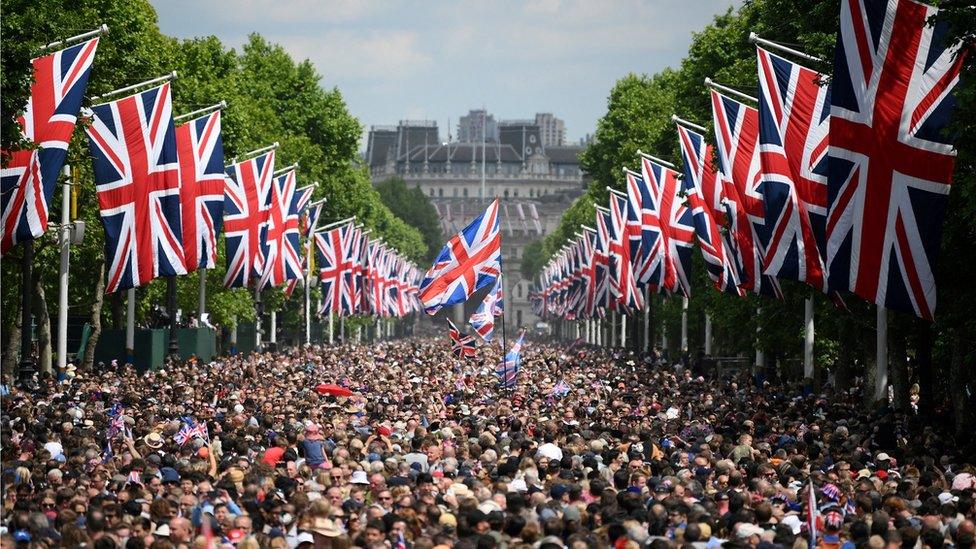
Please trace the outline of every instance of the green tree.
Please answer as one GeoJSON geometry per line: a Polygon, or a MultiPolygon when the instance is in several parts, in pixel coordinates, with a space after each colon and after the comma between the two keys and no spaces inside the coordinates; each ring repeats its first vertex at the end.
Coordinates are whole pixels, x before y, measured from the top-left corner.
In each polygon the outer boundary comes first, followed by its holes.
{"type": "Polygon", "coordinates": [[[426,260],[432,261],[443,245],[444,237],[441,231],[437,211],[427,197],[418,186],[409,189],[401,177],[393,177],[377,184],[376,189],[383,203],[398,217],[411,226],[420,231],[428,251],[426,260]]]}

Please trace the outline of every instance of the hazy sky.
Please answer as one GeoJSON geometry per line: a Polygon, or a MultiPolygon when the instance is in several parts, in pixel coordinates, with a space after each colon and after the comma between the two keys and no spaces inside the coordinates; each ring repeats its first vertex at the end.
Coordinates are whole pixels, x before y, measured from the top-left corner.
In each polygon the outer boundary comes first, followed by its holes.
{"type": "Polygon", "coordinates": [[[254,30],[286,48],[295,59],[309,58],[321,73],[323,87],[339,87],[352,112],[365,126],[391,124],[403,119],[437,119],[444,139],[449,118],[455,135],[458,117],[483,104],[497,118],[531,118],[537,112],[552,112],[566,121],[568,139],[575,140],[594,130],[597,119],[605,112],[607,94],[616,80],[629,72],[650,73],[678,64],[687,51],[691,36],[737,0],[529,0],[448,1],[266,0],[150,0],[158,12],[161,31],[180,38],[214,34],[227,45],[238,48],[254,30]]]}

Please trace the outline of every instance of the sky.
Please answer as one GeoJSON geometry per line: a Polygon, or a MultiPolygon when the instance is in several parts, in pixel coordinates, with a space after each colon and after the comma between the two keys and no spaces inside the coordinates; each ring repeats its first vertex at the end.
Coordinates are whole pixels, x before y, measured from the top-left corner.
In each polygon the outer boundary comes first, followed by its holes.
{"type": "Polygon", "coordinates": [[[401,119],[431,119],[437,121],[444,140],[449,119],[455,136],[458,118],[470,109],[484,107],[498,119],[533,118],[536,112],[551,112],[565,121],[567,138],[573,142],[594,131],[598,119],[605,113],[608,94],[616,80],[631,72],[651,74],[679,63],[686,53],[693,34],[739,0],[490,0],[486,1],[238,0],[150,0],[157,11],[162,32],[181,38],[215,35],[227,46],[239,48],[253,31],[284,47],[297,60],[309,59],[317,67],[323,88],[339,87],[352,113],[367,129],[373,125],[394,125],[401,119]]]}

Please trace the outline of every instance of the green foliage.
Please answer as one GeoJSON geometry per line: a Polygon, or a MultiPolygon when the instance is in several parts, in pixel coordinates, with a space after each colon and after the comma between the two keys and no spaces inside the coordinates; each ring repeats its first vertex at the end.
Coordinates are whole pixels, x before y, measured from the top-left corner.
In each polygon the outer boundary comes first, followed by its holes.
{"type": "Polygon", "coordinates": [[[440,224],[436,209],[419,187],[408,188],[404,180],[399,177],[393,177],[376,185],[376,189],[383,203],[399,218],[420,231],[427,249],[425,260],[432,261],[443,245],[444,237],[440,229],[440,224]]]}
{"type": "MultiPolygon", "coordinates": [[[[428,246],[421,231],[396,216],[380,199],[359,159],[357,152],[362,126],[350,113],[339,89],[322,87],[321,77],[309,61],[296,61],[281,47],[254,33],[240,51],[229,49],[213,36],[178,41],[160,33],[154,9],[146,0],[80,0],[73,2],[4,0],[0,29],[4,47],[0,49],[2,96],[2,149],[18,144],[19,135],[12,122],[29,97],[30,61],[41,44],[108,24],[110,31],[99,42],[86,98],[177,70],[179,77],[172,85],[174,114],[181,114],[225,100],[229,104],[222,114],[222,136],[226,160],[278,141],[277,166],[299,163],[298,184],[319,183],[313,196],[327,199],[322,224],[356,215],[358,221],[414,262],[427,258],[428,246]]],[[[70,144],[67,163],[79,170],[79,215],[88,225],[84,243],[72,247],[70,315],[87,315],[91,309],[103,255],[104,241],[83,119],[70,144]]],[[[215,324],[230,326],[236,321],[254,319],[253,292],[243,289],[227,290],[222,285],[225,261],[221,238],[217,268],[207,271],[207,308],[215,324]]],[[[35,276],[44,282],[47,297],[57,295],[57,267],[56,231],[52,229],[35,243],[35,276]]],[[[20,246],[3,259],[2,303],[18,302],[21,252],[20,246]]],[[[137,291],[137,318],[143,320],[155,304],[165,305],[166,281],[158,280],[137,291]]],[[[197,311],[199,276],[194,274],[177,278],[177,305],[185,311],[197,311]]],[[[300,307],[301,299],[285,300],[281,288],[263,292],[264,310],[285,309],[284,319],[291,318],[300,307]]],[[[50,219],[60,220],[60,189],[51,204],[50,219]]],[[[16,307],[3,307],[2,318],[5,326],[13,325],[16,307]]],[[[103,320],[111,325],[111,309],[107,306],[102,310],[103,320]]]]}
{"type": "MultiPolygon", "coordinates": [[[[773,41],[784,42],[822,59],[811,68],[830,74],[839,15],[839,0],[804,2],[793,0],[752,0],[719,16],[695,35],[681,66],[651,76],[630,74],[620,79],[609,93],[606,113],[598,123],[594,141],[582,154],[582,165],[593,181],[587,193],[564,215],[557,230],[544,241],[543,252],[546,262],[583,223],[591,224],[593,204],[606,204],[606,186],[622,188],[621,167],[636,167],[638,149],[678,163],[677,135],[668,117],[673,113],[709,128],[713,125],[708,92],[702,81],[707,77],[755,96],[758,92],[755,46],[747,42],[750,31],[773,41]]],[[[976,10],[946,2],[943,15],[953,26],[949,36],[969,50],[956,93],[957,105],[953,126],[958,151],[953,188],[949,198],[938,276],[939,304],[935,323],[930,325],[908,315],[893,315],[889,330],[896,346],[919,360],[917,374],[935,405],[952,400],[958,420],[956,425],[974,425],[972,406],[966,407],[964,365],[972,363],[976,355],[966,343],[976,338],[976,324],[971,307],[976,300],[976,263],[971,262],[976,233],[976,78],[969,78],[976,60],[976,10]]],[[[837,309],[826,296],[798,283],[783,281],[784,301],[753,296],[744,299],[716,292],[706,274],[700,253],[693,254],[692,295],[689,305],[689,348],[693,354],[701,348],[704,314],[711,316],[716,354],[751,356],[757,345],[766,352],[767,360],[784,373],[794,374],[802,360],[804,299],[814,297],[816,330],[815,365],[848,372],[847,379],[863,374],[862,369],[875,353],[875,306],[851,295],[844,296],[849,312],[837,309]]],[[[672,353],[678,350],[682,299],[653,297],[651,303],[656,329],[665,324],[672,353]]]]}

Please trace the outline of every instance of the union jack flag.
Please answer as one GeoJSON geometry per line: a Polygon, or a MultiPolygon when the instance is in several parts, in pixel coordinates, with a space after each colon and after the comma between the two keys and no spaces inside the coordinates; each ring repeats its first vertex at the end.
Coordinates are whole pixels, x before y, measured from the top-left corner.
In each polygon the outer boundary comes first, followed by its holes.
{"type": "Polygon", "coordinates": [[[0,174],[0,203],[2,235],[0,235],[0,255],[4,255],[15,245],[23,240],[35,239],[46,231],[48,222],[48,205],[53,195],[57,177],[63,165],[85,91],[98,42],[96,38],[32,60],[34,80],[24,114],[17,119],[23,136],[39,146],[35,149],[13,151],[0,174]]]}
{"type": "Polygon", "coordinates": [[[299,280],[303,271],[299,241],[300,233],[298,204],[296,198],[296,174],[294,169],[272,179],[270,198],[270,204],[265,231],[265,243],[266,255],[264,269],[258,285],[261,289],[271,286],[277,286],[292,280],[299,280]]]}
{"type": "Polygon", "coordinates": [[[719,291],[730,293],[739,293],[737,274],[731,260],[731,256],[726,238],[719,230],[720,225],[724,226],[725,214],[722,202],[723,194],[713,167],[712,147],[708,145],[702,135],[678,123],[677,128],[685,175],[681,184],[691,211],[697,239],[705,261],[709,276],[719,291]]]}
{"type": "Polygon", "coordinates": [[[474,358],[476,355],[476,342],[473,336],[461,333],[459,329],[455,326],[451,320],[447,319],[449,327],[449,334],[452,344],[452,352],[456,358],[474,358]]]}
{"type": "Polygon", "coordinates": [[[595,276],[596,280],[593,286],[593,305],[595,314],[602,318],[609,307],[611,275],[610,266],[610,248],[611,236],[610,227],[612,223],[609,212],[597,209],[596,214],[596,236],[593,257],[595,276]]]}
{"type": "Polygon", "coordinates": [[[580,307],[583,315],[587,318],[592,318],[595,311],[596,287],[598,282],[597,277],[597,267],[595,253],[596,234],[588,231],[583,235],[582,244],[582,256],[583,268],[581,273],[583,282],[584,292],[583,302],[580,307]]]}
{"type": "Polygon", "coordinates": [[[346,224],[322,233],[315,233],[314,237],[318,254],[318,264],[323,300],[323,304],[319,313],[323,315],[336,314],[344,316],[353,314],[354,306],[349,284],[345,280],[352,268],[352,232],[354,228],[351,224],[346,224]]]}
{"type": "Polygon", "coordinates": [[[828,284],[835,289],[847,289],[880,305],[932,320],[936,303],[935,266],[940,243],[943,217],[953,169],[954,149],[943,133],[954,106],[952,91],[957,84],[963,60],[956,47],[945,44],[946,22],[927,23],[939,10],[911,0],[843,0],[831,94],[831,130],[829,154],[827,245],[828,284]]]}
{"type": "Polygon", "coordinates": [[[271,192],[276,151],[272,150],[254,158],[232,165],[228,171],[229,176],[226,182],[224,208],[225,206],[224,227],[226,244],[227,270],[224,282],[225,287],[247,287],[253,278],[259,278],[264,271],[265,252],[264,247],[266,224],[269,213],[269,196],[271,192]]]}
{"type": "Polygon", "coordinates": [[[184,263],[180,209],[180,181],[177,149],[171,109],[170,84],[166,84],[137,94],[93,107],[92,123],[86,130],[89,140],[102,222],[105,230],[105,256],[109,261],[107,293],[144,285],[156,277],[186,274],[184,263]]]}
{"type": "Polygon", "coordinates": [[[460,232],[449,240],[425,275],[419,290],[419,297],[423,304],[427,313],[432,315],[445,306],[463,302],[478,289],[494,283],[501,269],[501,240],[498,221],[498,201],[496,198],[483,214],[476,218],[460,232]]]}
{"type": "Polygon", "coordinates": [[[363,247],[363,243],[366,239],[366,236],[361,228],[354,227],[351,241],[350,256],[352,264],[349,272],[346,278],[346,283],[349,284],[349,292],[352,298],[353,306],[353,314],[362,312],[362,291],[363,259],[362,253],[363,247]]]}
{"type": "Polygon", "coordinates": [[[469,324],[473,327],[475,331],[484,341],[489,342],[492,340],[493,332],[495,325],[495,316],[503,316],[504,298],[502,278],[500,275],[496,280],[495,284],[491,290],[486,294],[483,301],[469,319],[469,324]]]}
{"type": "Polygon", "coordinates": [[[321,201],[308,207],[306,214],[306,221],[305,221],[302,234],[307,238],[310,234],[317,226],[323,212],[325,203],[324,201],[321,201]]]}
{"type": "Polygon", "coordinates": [[[615,193],[610,193],[611,234],[610,247],[611,269],[613,276],[611,280],[611,289],[615,297],[614,304],[619,311],[643,310],[643,298],[634,278],[631,257],[632,244],[631,234],[637,237],[636,241],[640,242],[640,233],[639,226],[631,225],[632,231],[628,231],[628,201],[626,196],[621,196],[615,193]]]}
{"type": "Polygon", "coordinates": [[[725,196],[725,205],[730,228],[730,248],[733,252],[740,288],[762,295],[783,297],[778,282],[774,277],[763,274],[762,259],[764,255],[766,237],[765,210],[758,142],[759,136],[758,114],[756,110],[713,90],[711,94],[713,117],[719,163],[719,171],[725,196]]]}
{"type": "Polygon", "coordinates": [[[663,241],[656,203],[659,199],[657,191],[641,174],[626,170],[627,193],[629,206],[637,217],[637,225],[639,229],[639,244],[637,252],[632,254],[634,273],[637,284],[641,286],[650,285],[655,291],[660,283],[663,249],[663,241]]]}
{"type": "Polygon", "coordinates": [[[642,157],[642,176],[650,185],[658,190],[659,203],[657,202],[663,241],[662,276],[659,291],[671,293],[677,293],[686,297],[690,296],[689,276],[691,271],[691,249],[693,245],[694,230],[691,210],[687,208],[679,193],[681,192],[678,173],[646,157],[642,157]]]}
{"type": "Polygon", "coordinates": [[[176,127],[176,140],[179,160],[181,209],[184,257],[188,273],[200,268],[212,268],[216,266],[217,250],[217,238],[221,231],[223,220],[225,183],[224,162],[221,133],[221,114],[219,110],[192,120],[176,127]]]}
{"type": "Polygon", "coordinates": [[[524,331],[521,331],[518,338],[506,355],[502,363],[495,369],[499,377],[499,386],[502,388],[511,388],[515,386],[520,369],[521,361],[521,350],[523,345],[524,331]]]}
{"type": "Polygon", "coordinates": [[[827,201],[827,159],[830,118],[830,89],[822,83],[823,75],[760,48],[758,52],[758,68],[761,93],[759,103],[759,146],[761,151],[762,181],[768,239],[764,261],[764,272],[777,277],[803,281],[820,290],[826,287],[823,263],[827,201]]]}

